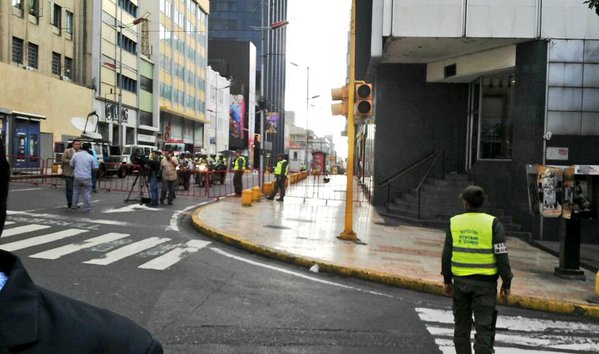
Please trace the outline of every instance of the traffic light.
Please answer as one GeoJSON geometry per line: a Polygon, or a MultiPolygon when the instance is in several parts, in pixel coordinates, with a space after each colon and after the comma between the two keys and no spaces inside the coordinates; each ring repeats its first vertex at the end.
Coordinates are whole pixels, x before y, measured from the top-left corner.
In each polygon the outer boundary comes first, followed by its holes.
{"type": "Polygon", "coordinates": [[[373,97],[374,99],[373,90],[373,85],[362,81],[358,81],[355,85],[355,112],[356,116],[360,117],[369,116],[374,114],[373,109],[373,97]]]}
{"type": "Polygon", "coordinates": [[[332,101],[340,101],[342,102],[333,103],[331,106],[331,110],[333,115],[340,115],[347,116],[348,110],[347,111],[348,101],[348,87],[347,85],[337,88],[331,90],[332,101]]]}

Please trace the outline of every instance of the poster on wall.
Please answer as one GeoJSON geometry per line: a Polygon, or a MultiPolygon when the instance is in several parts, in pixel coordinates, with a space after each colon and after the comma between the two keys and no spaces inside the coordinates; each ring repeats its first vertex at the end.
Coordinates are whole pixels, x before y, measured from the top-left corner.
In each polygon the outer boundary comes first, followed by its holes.
{"type": "Polygon", "coordinates": [[[281,115],[277,112],[268,112],[266,116],[265,132],[269,134],[273,134],[277,133],[279,120],[281,115]]]}
{"type": "Polygon", "coordinates": [[[232,148],[244,148],[244,136],[243,131],[245,116],[245,101],[243,95],[231,95],[231,102],[229,112],[229,146],[232,148]]]}

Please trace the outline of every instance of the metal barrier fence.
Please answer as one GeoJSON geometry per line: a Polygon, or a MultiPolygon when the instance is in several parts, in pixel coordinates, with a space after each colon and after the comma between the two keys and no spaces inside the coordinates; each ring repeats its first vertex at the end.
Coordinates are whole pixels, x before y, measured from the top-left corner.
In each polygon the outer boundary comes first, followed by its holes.
{"type": "MultiPolygon", "coordinates": [[[[195,170],[179,170],[178,178],[177,196],[212,198],[219,198],[234,194],[233,177],[233,171],[210,171],[202,172],[195,170]]],[[[17,183],[30,184],[35,186],[46,185],[56,188],[65,186],[61,165],[52,158],[42,160],[36,157],[28,156],[6,155],[11,167],[11,183],[17,183]]],[[[286,192],[286,197],[291,197],[341,201],[346,200],[347,180],[346,175],[308,175],[304,180],[298,172],[288,178],[289,183],[286,192]]],[[[121,177],[117,174],[105,174],[97,178],[97,191],[114,192],[127,192],[137,196],[141,192],[148,193],[147,188],[149,184],[144,169],[137,165],[127,163],[125,167],[128,172],[127,176],[121,177]]],[[[259,175],[257,171],[246,170],[242,178],[243,189],[259,186],[259,175]]],[[[353,201],[358,202],[367,201],[366,197],[358,186],[354,186],[353,201]]],[[[264,183],[275,181],[273,174],[267,172],[264,176],[264,183]]],[[[106,163],[107,170],[114,170],[120,163],[106,163]]]]}

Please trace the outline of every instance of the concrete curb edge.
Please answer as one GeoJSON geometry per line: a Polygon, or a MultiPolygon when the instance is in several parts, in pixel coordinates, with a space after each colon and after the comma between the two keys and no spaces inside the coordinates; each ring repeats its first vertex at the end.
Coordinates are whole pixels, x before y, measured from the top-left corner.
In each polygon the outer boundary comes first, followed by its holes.
{"type": "MultiPolygon", "coordinates": [[[[208,207],[213,203],[209,203],[194,210],[192,216],[192,221],[195,229],[213,239],[238,248],[273,259],[303,267],[310,267],[315,264],[319,265],[320,270],[324,271],[398,287],[439,295],[444,295],[443,285],[441,281],[433,282],[421,279],[394,275],[382,272],[376,272],[358,268],[347,267],[307,257],[294,255],[284,251],[278,250],[262,245],[253,243],[238,237],[213,228],[203,223],[198,214],[202,208],[208,207]]],[[[576,303],[559,301],[538,297],[532,297],[517,295],[511,295],[506,303],[499,299],[497,304],[508,305],[528,309],[554,313],[569,314],[599,319],[599,305],[588,305],[576,303]]]]}

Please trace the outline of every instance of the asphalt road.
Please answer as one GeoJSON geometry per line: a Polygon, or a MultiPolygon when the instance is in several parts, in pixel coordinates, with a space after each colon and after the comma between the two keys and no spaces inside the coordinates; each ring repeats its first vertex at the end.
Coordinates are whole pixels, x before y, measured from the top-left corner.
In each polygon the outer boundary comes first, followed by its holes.
{"type": "MultiPolygon", "coordinates": [[[[209,199],[176,198],[174,205],[150,209],[135,203],[122,203],[127,194],[101,192],[93,195],[93,213],[66,210],[63,190],[13,183],[10,191],[8,224],[0,243],[0,248],[11,250],[21,257],[34,280],[41,285],[61,293],[111,310],[126,316],[147,328],[162,342],[166,353],[451,353],[452,321],[450,299],[323,273],[312,273],[307,270],[280,263],[222,245],[197,233],[191,225],[190,212],[199,203],[209,202],[209,199]]],[[[579,318],[501,307],[497,346],[497,353],[583,353],[596,351],[599,346],[599,323],[579,318]]]]}

